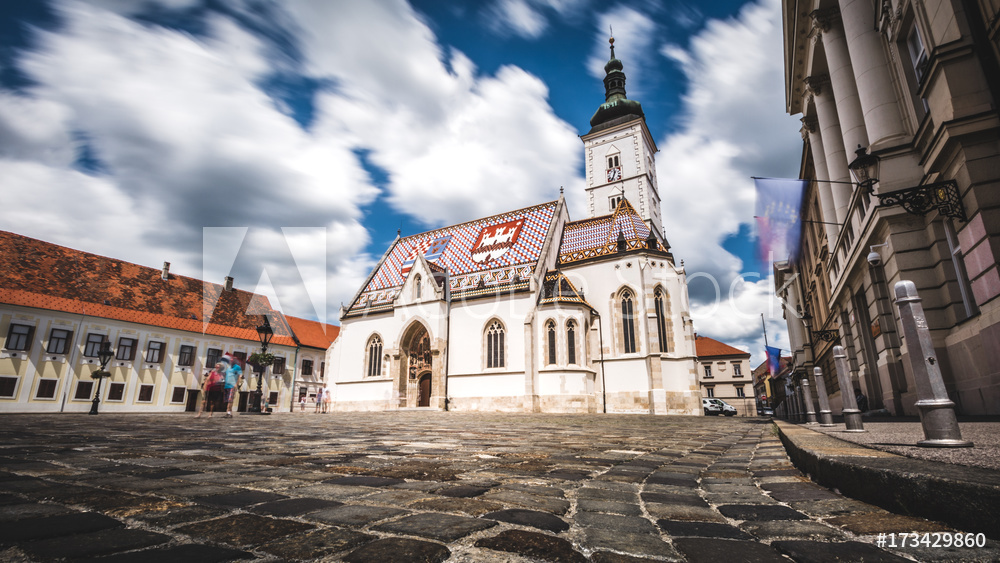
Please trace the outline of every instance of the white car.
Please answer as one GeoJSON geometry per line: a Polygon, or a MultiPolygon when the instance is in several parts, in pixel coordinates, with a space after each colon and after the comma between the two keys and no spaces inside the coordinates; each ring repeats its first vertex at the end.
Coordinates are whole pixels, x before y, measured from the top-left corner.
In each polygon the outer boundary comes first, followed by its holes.
{"type": "Polygon", "coordinates": [[[702,401],[704,412],[706,416],[722,414],[726,416],[734,416],[737,412],[735,408],[724,401],[713,398],[703,398],[702,401]]]}

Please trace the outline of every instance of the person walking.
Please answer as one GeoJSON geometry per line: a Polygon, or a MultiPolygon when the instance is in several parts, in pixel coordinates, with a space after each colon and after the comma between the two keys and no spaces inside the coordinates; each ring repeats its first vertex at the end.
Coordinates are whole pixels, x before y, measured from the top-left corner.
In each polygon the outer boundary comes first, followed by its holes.
{"type": "Polygon", "coordinates": [[[320,387],[318,390],[316,396],[315,413],[320,413],[322,408],[324,397],[324,388],[320,387]]]}
{"type": "Polygon", "coordinates": [[[234,400],[236,390],[242,385],[243,378],[242,369],[238,360],[229,354],[223,356],[222,361],[226,363],[226,370],[223,391],[223,397],[222,399],[226,409],[225,418],[233,418],[232,409],[232,404],[234,400]]]}
{"type": "Polygon", "coordinates": [[[323,396],[324,402],[322,411],[324,414],[329,412],[332,400],[331,394],[329,391],[325,391],[323,396]]]}
{"type": "Polygon", "coordinates": [[[223,389],[225,381],[226,365],[220,361],[208,374],[204,379],[203,384],[203,389],[204,399],[202,407],[202,411],[197,414],[195,418],[200,418],[205,411],[208,411],[208,418],[211,418],[214,412],[222,408],[223,389]]]}

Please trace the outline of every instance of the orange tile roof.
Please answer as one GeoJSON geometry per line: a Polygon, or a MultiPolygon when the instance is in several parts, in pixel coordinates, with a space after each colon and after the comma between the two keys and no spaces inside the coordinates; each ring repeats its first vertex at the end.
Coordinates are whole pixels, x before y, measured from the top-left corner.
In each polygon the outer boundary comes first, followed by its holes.
{"type": "Polygon", "coordinates": [[[38,308],[130,322],[166,328],[260,342],[256,330],[266,313],[276,334],[271,343],[295,347],[292,332],[282,314],[271,307],[266,297],[241,290],[226,291],[223,286],[173,274],[162,280],[160,270],[68,248],[0,230],[0,303],[38,308]]]}
{"type": "Polygon", "coordinates": [[[696,338],[696,353],[699,359],[713,357],[745,356],[749,359],[750,353],[738,349],[711,338],[698,335],[696,338]]]}
{"type": "Polygon", "coordinates": [[[326,350],[339,335],[340,327],[338,326],[300,318],[291,316],[285,316],[286,321],[301,345],[326,350]]]}

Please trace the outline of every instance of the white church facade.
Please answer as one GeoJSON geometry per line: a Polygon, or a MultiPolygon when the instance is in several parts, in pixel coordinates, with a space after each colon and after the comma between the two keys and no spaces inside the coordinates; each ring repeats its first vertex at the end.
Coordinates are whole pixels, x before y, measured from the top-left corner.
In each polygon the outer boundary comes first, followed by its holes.
{"type": "Polygon", "coordinates": [[[656,148],[646,125],[641,105],[625,96],[625,77],[612,43],[611,58],[605,67],[606,100],[591,119],[591,130],[584,136],[589,217],[571,222],[564,198],[395,240],[340,317],[342,330],[327,354],[331,375],[326,382],[334,410],[389,410],[407,408],[505,412],[702,414],[696,370],[695,335],[690,317],[685,271],[674,259],[662,231],[659,196],[654,167],[656,148]]]}

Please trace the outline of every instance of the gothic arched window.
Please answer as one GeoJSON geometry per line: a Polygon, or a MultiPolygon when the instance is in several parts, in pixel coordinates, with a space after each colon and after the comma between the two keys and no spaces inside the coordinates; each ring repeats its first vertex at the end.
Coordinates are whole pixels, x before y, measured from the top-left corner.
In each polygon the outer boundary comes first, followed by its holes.
{"type": "Polygon", "coordinates": [[[567,364],[577,364],[576,355],[576,338],[575,334],[576,330],[576,320],[570,319],[567,323],[566,334],[567,332],[567,364]]]}
{"type": "Polygon", "coordinates": [[[664,304],[665,297],[663,289],[658,286],[654,292],[654,300],[656,321],[658,337],[659,349],[661,353],[669,352],[667,336],[667,328],[664,304]]]}
{"type": "Polygon", "coordinates": [[[505,331],[503,326],[499,320],[494,320],[488,327],[485,335],[486,339],[486,368],[501,368],[505,366],[504,347],[504,335],[505,331]]]}
{"type": "Polygon", "coordinates": [[[635,326],[634,311],[634,304],[632,292],[627,290],[621,293],[620,302],[621,310],[623,353],[636,353],[636,348],[635,326]]]}
{"type": "Polygon", "coordinates": [[[548,364],[552,365],[557,363],[556,344],[556,327],[554,322],[550,320],[546,324],[548,351],[548,364]]]}
{"type": "Polygon", "coordinates": [[[381,376],[382,372],[382,362],[381,360],[383,347],[381,338],[376,334],[369,339],[367,346],[366,364],[366,376],[373,377],[381,376]]]}

